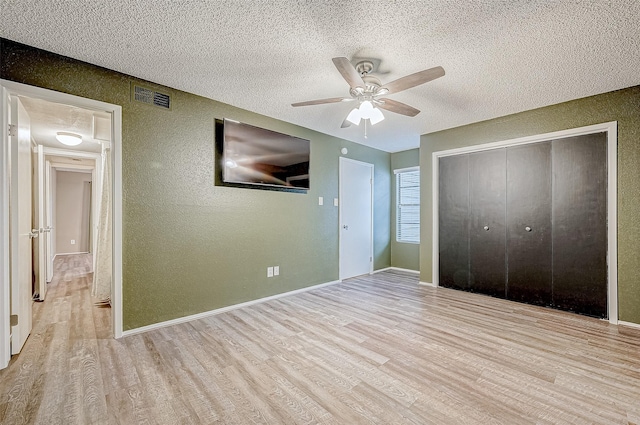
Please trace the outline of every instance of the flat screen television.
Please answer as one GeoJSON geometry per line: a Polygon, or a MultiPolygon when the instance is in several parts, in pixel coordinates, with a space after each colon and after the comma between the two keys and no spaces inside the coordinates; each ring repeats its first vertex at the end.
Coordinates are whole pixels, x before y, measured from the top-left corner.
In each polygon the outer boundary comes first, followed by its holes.
{"type": "Polygon", "coordinates": [[[224,119],[223,126],[222,166],[223,170],[222,176],[225,183],[231,183],[247,185],[255,185],[308,190],[310,186],[309,174],[310,170],[310,140],[299,138],[228,119],[224,119]]]}

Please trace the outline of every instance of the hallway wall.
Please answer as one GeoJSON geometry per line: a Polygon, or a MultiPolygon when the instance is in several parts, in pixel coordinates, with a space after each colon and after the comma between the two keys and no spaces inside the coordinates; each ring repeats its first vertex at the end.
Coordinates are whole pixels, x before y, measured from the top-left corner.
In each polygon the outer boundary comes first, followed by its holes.
{"type": "Polygon", "coordinates": [[[85,182],[91,182],[92,177],[91,173],[62,171],[57,171],[56,200],[56,221],[55,226],[57,230],[56,239],[56,254],[80,252],[89,252],[90,248],[89,239],[90,229],[88,217],[88,210],[90,203],[90,191],[86,191],[85,182]]]}

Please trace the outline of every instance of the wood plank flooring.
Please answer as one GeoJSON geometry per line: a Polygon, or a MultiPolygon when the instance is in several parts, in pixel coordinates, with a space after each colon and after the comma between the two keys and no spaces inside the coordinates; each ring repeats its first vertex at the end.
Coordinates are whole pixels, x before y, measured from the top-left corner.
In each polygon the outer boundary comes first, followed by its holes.
{"type": "Polygon", "coordinates": [[[415,274],[392,271],[351,279],[339,284],[236,310],[208,318],[115,340],[109,337],[110,309],[93,306],[90,296],[90,257],[80,255],[57,258],[57,271],[45,302],[34,304],[34,327],[22,353],[0,374],[0,424],[456,424],[640,424],[640,332],[598,320],[463,292],[419,286],[415,274]]]}

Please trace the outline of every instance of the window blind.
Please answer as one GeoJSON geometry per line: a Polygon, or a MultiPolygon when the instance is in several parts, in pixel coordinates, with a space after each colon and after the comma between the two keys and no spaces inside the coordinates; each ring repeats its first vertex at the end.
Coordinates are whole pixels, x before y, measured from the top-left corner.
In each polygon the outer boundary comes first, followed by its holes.
{"type": "Polygon", "coordinates": [[[396,173],[397,196],[396,233],[396,239],[398,242],[419,243],[420,239],[420,173],[419,169],[412,169],[407,171],[401,171],[396,173]]]}

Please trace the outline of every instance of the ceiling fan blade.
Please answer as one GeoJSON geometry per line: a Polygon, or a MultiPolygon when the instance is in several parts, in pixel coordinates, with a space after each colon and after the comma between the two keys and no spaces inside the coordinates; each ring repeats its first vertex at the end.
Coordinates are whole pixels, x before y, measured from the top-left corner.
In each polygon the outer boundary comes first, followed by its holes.
{"type": "Polygon", "coordinates": [[[359,87],[364,87],[366,86],[361,76],[354,67],[349,60],[345,57],[337,57],[332,59],[334,64],[343,77],[352,88],[359,87]]]}
{"type": "Polygon", "coordinates": [[[444,76],[445,72],[441,66],[436,67],[421,71],[415,73],[398,79],[384,85],[382,88],[388,90],[387,94],[395,93],[420,85],[438,78],[444,76]]]}
{"type": "Polygon", "coordinates": [[[401,102],[396,101],[389,99],[383,98],[385,99],[379,99],[379,102],[375,102],[377,107],[396,113],[412,117],[416,116],[420,112],[419,110],[401,102]]]}
{"type": "Polygon", "coordinates": [[[309,101],[294,103],[290,106],[296,107],[303,106],[307,106],[323,104],[332,103],[336,103],[340,102],[344,100],[352,100],[349,98],[337,97],[335,98],[329,98],[309,101]]]}

